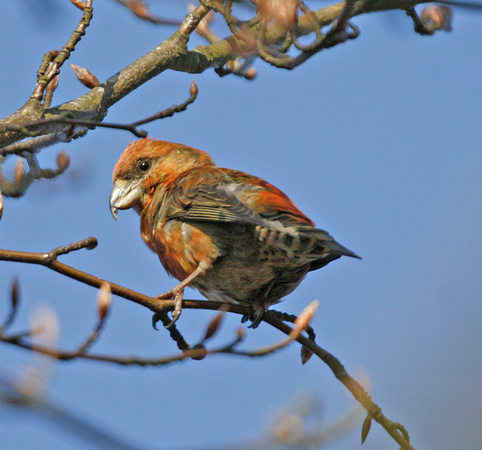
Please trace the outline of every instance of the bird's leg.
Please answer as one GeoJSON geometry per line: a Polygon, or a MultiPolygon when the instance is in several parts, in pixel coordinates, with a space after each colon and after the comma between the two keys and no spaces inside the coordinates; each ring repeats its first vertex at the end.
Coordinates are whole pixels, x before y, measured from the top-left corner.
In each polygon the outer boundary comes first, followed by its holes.
{"type": "Polygon", "coordinates": [[[250,319],[252,323],[247,328],[257,328],[261,322],[268,308],[273,302],[267,301],[266,299],[270,298],[270,293],[275,285],[276,280],[274,278],[272,281],[264,286],[264,292],[262,298],[257,297],[254,301],[250,302],[251,310],[248,314],[246,314],[242,317],[241,322],[244,323],[250,319]]]}
{"type": "Polygon", "coordinates": [[[243,316],[240,323],[245,323],[246,321],[251,320],[251,324],[247,328],[257,328],[263,319],[264,315],[266,311],[266,307],[261,303],[253,303],[251,306],[251,312],[243,316]]]}
{"type": "Polygon", "coordinates": [[[170,290],[156,297],[156,298],[161,299],[174,299],[174,309],[172,313],[173,319],[170,324],[166,325],[166,328],[170,328],[177,320],[181,314],[182,310],[182,305],[184,290],[194,279],[203,274],[204,274],[207,269],[211,267],[212,264],[210,262],[202,261],[195,270],[194,272],[193,272],[176,286],[170,290]]]}

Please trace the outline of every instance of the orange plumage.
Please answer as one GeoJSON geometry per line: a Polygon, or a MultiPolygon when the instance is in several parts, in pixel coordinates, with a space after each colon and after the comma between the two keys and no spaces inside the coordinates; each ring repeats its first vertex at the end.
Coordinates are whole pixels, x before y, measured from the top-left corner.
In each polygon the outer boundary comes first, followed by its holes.
{"type": "Polygon", "coordinates": [[[315,228],[313,222],[279,189],[260,178],[239,171],[217,167],[206,152],[179,144],[150,139],[142,139],[129,145],[116,163],[113,174],[114,185],[110,199],[111,211],[117,219],[117,209],[133,208],[141,215],[141,236],[150,248],[156,253],[167,272],[182,282],[168,293],[176,299],[175,319],[179,316],[184,287],[189,286],[197,289],[210,300],[248,304],[253,311],[247,318],[251,319],[253,328],[259,324],[267,308],[295,289],[309,271],[320,268],[343,255],[358,256],[339,244],[325,231],[315,228]]]}

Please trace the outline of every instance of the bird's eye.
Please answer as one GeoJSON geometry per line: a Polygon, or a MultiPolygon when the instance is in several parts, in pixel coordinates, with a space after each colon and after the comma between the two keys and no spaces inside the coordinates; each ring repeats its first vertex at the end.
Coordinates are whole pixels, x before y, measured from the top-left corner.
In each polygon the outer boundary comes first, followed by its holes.
{"type": "Polygon", "coordinates": [[[148,161],[140,161],[138,164],[139,169],[144,172],[148,171],[151,165],[152,164],[148,161]]]}

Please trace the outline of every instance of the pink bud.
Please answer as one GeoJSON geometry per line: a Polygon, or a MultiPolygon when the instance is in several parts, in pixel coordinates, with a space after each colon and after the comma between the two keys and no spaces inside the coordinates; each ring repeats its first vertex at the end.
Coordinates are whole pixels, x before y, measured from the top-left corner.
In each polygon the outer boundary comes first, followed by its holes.
{"type": "Polygon", "coordinates": [[[245,328],[241,327],[238,327],[236,331],[237,337],[240,341],[241,340],[245,337],[246,333],[246,332],[245,328]]]}
{"type": "Polygon", "coordinates": [[[296,329],[300,331],[304,330],[308,326],[316,311],[319,305],[319,301],[315,300],[306,307],[298,316],[295,320],[294,325],[296,329]]]}
{"type": "Polygon", "coordinates": [[[442,27],[443,19],[442,15],[438,8],[432,4],[427,6],[422,10],[421,15],[421,20],[425,23],[432,22],[435,28],[439,29],[442,27]]]}
{"type": "Polygon", "coordinates": [[[98,314],[101,320],[104,320],[110,308],[112,301],[112,296],[111,292],[110,283],[104,282],[101,286],[98,292],[97,299],[98,314]]]}
{"type": "Polygon", "coordinates": [[[98,79],[88,70],[82,67],[77,65],[71,64],[72,70],[73,68],[74,73],[80,82],[89,88],[93,88],[99,85],[100,84],[98,79]]]}
{"type": "Polygon", "coordinates": [[[14,178],[17,183],[20,183],[24,177],[26,172],[24,159],[20,157],[17,162],[14,169],[14,178]]]}
{"type": "Polygon", "coordinates": [[[61,151],[57,156],[56,160],[59,171],[60,170],[63,172],[69,167],[70,163],[70,157],[68,153],[64,151],[61,151]]]}
{"type": "Polygon", "coordinates": [[[84,1],[80,0],[70,0],[72,4],[79,8],[79,9],[84,10],[86,6],[86,3],[84,1]]]}
{"type": "Polygon", "coordinates": [[[263,23],[267,24],[271,22],[282,26],[287,29],[293,29],[297,23],[297,16],[298,0],[258,0],[257,4],[257,8],[263,23]]]}
{"type": "Polygon", "coordinates": [[[220,312],[222,313],[219,313],[212,319],[207,328],[205,334],[203,341],[205,341],[212,337],[219,329],[223,316],[224,316],[224,312],[220,312]]]}
{"type": "Polygon", "coordinates": [[[257,75],[257,70],[253,67],[248,67],[244,72],[244,77],[249,80],[254,79],[257,75]]]}
{"type": "Polygon", "coordinates": [[[193,96],[197,96],[197,95],[199,91],[198,87],[195,81],[193,80],[190,86],[190,95],[193,96]]]}

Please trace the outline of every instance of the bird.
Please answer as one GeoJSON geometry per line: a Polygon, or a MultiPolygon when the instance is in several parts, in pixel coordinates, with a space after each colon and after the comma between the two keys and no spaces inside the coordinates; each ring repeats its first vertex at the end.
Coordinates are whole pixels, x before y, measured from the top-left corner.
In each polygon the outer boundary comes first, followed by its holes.
{"type": "Polygon", "coordinates": [[[118,210],[133,208],[140,216],[140,230],[142,238],[150,249],[159,256],[160,261],[168,274],[181,282],[158,298],[174,298],[173,324],[181,314],[184,289],[188,286],[196,289],[210,301],[248,305],[250,312],[243,317],[242,322],[251,321],[250,327],[257,328],[269,306],[277,303],[296,288],[309,272],[320,268],[344,255],[355,258],[359,256],[334,240],[326,231],[315,227],[314,222],[299,209],[287,195],[264,179],[236,170],[218,167],[208,153],[185,145],[149,138],[144,138],[133,142],[123,151],[113,170],[113,186],[109,201],[113,218],[118,219],[118,210]]]}

